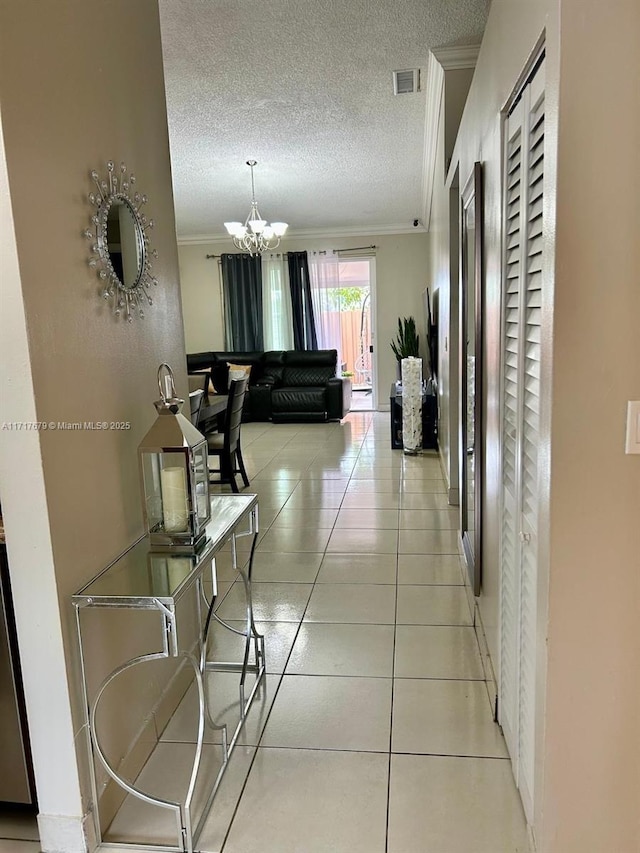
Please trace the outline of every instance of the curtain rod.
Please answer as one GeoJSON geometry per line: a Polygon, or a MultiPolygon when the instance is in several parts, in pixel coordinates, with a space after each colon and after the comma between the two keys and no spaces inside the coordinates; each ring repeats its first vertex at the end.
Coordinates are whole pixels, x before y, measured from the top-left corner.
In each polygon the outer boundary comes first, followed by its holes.
{"type": "MultiPolygon", "coordinates": [[[[379,247],[375,245],[368,245],[370,246],[355,247],[340,249],[333,249],[332,254],[339,254],[349,252],[361,251],[373,249],[377,249],[379,247]]],[[[207,254],[205,259],[220,259],[223,255],[207,254]]],[[[327,250],[321,250],[317,251],[309,252],[309,254],[327,255],[327,250]]],[[[287,257],[288,253],[276,253],[277,258],[282,254],[283,257],[287,257]]],[[[272,257],[274,253],[270,253],[272,257]]]]}
{"type": "Polygon", "coordinates": [[[370,246],[354,247],[343,249],[333,249],[333,254],[337,254],[345,252],[360,251],[372,249],[375,249],[379,248],[375,245],[368,245],[370,246]]]}
{"type": "MultiPolygon", "coordinates": [[[[263,253],[268,257],[287,257],[289,253],[286,252],[282,253],[275,253],[272,252],[268,253],[263,253]]],[[[207,254],[205,259],[220,259],[223,255],[207,254]]],[[[308,254],[314,254],[325,255],[327,254],[326,250],[308,252],[308,254]]],[[[332,250],[335,252],[338,250],[332,250]]],[[[241,252],[237,254],[242,254],[241,252]]]]}

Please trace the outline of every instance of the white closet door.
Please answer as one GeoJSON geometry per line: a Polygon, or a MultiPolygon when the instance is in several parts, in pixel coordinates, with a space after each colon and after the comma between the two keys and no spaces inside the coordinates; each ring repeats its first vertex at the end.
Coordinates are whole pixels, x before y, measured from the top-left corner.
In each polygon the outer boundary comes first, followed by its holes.
{"type": "Polygon", "coordinates": [[[542,244],[544,149],[544,69],[539,67],[507,121],[505,203],[506,258],[504,302],[502,441],[501,633],[500,699],[499,713],[526,814],[531,823],[533,817],[535,738],[536,623],[538,545],[537,511],[540,374],[540,341],[542,281],[542,244]]]}
{"type": "Polygon", "coordinates": [[[542,291],[542,247],[544,148],[544,78],[539,71],[530,85],[528,111],[528,195],[526,208],[527,216],[527,268],[524,283],[524,350],[523,355],[521,489],[520,525],[522,533],[520,597],[521,601],[520,652],[519,786],[528,816],[532,819],[534,779],[535,730],[536,632],[538,545],[538,465],[540,382],[540,346],[542,291]]]}
{"type": "Polygon", "coordinates": [[[506,179],[505,183],[506,201],[506,261],[503,312],[503,394],[502,417],[502,536],[501,611],[500,720],[511,756],[517,752],[518,684],[519,652],[514,639],[518,635],[519,605],[518,577],[515,567],[519,561],[518,516],[519,467],[518,461],[519,417],[518,409],[519,401],[520,303],[522,256],[521,224],[522,220],[523,106],[521,101],[509,118],[507,129],[506,179]]]}

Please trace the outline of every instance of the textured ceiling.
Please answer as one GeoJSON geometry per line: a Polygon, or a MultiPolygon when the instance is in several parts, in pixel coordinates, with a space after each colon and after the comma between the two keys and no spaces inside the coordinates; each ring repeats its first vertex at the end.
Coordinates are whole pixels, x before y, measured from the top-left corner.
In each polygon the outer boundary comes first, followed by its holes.
{"type": "Polygon", "coordinates": [[[425,118],[424,74],[429,48],[480,42],[490,0],[269,0],[160,0],[169,126],[178,238],[221,236],[225,220],[245,220],[250,204],[250,171],[244,161],[255,158],[256,197],[263,217],[288,222],[292,232],[349,230],[365,233],[409,228],[422,209],[422,171],[425,118]],[[423,69],[422,91],[414,95],[393,96],[392,71],[417,67],[423,69]]]}

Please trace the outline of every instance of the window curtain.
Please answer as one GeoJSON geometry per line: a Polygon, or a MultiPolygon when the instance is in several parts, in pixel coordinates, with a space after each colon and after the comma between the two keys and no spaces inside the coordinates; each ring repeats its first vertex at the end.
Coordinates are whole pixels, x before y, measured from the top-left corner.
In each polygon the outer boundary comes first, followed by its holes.
{"type": "Polygon", "coordinates": [[[228,347],[234,351],[262,351],[264,347],[263,323],[262,274],[261,257],[242,254],[223,254],[221,260],[223,287],[227,321],[228,347]]]}
{"type": "Polygon", "coordinates": [[[323,349],[336,349],[338,353],[338,369],[343,364],[342,350],[341,317],[340,293],[338,289],[340,285],[339,264],[338,259],[314,256],[309,261],[309,266],[311,289],[311,295],[317,332],[318,348],[323,349]]]}
{"type": "Polygon", "coordinates": [[[307,252],[288,252],[288,265],[290,285],[293,319],[294,348],[300,350],[314,350],[318,349],[317,337],[311,293],[307,252]]]}
{"type": "Polygon", "coordinates": [[[264,346],[266,350],[290,350],[294,348],[293,321],[291,295],[289,280],[288,265],[284,255],[262,255],[262,286],[264,346]]]}

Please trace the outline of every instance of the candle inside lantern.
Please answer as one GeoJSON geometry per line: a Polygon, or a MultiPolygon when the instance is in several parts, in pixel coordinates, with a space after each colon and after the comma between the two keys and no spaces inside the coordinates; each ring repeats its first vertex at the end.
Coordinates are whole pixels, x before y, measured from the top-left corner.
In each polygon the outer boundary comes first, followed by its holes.
{"type": "Polygon", "coordinates": [[[165,532],[171,533],[186,532],[188,524],[188,511],[185,472],[183,467],[170,467],[161,470],[161,481],[163,512],[163,523],[165,532]]]}
{"type": "Polygon", "coordinates": [[[164,375],[164,391],[165,399],[170,399],[173,397],[172,388],[173,380],[171,374],[164,375]]]}

